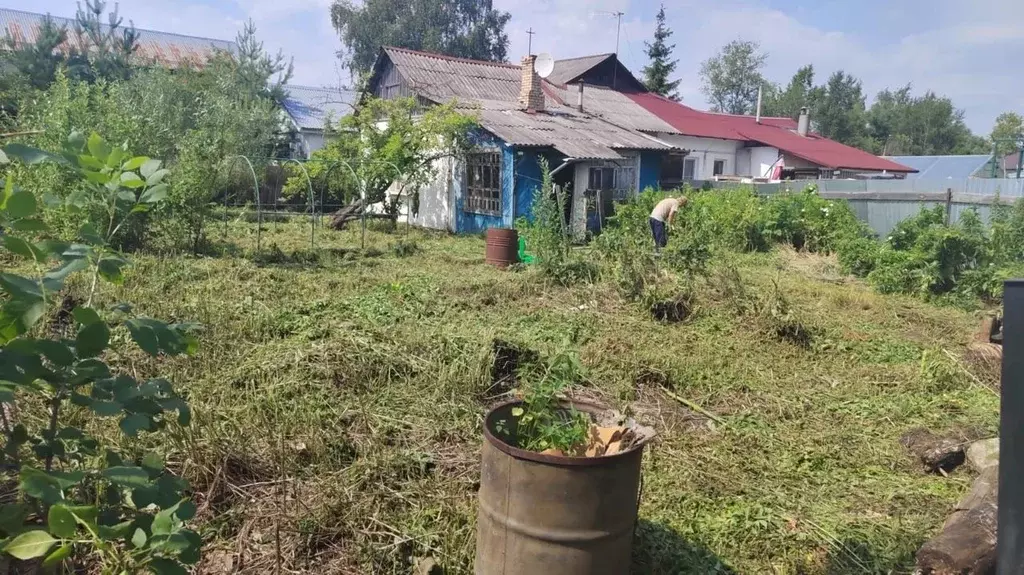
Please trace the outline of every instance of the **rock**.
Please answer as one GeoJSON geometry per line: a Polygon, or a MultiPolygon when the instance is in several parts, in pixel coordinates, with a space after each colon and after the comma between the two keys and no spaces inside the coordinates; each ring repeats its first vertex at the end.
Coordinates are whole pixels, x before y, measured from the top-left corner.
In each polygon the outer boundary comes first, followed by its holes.
{"type": "Polygon", "coordinates": [[[440,565],[438,565],[435,559],[431,557],[420,557],[415,559],[414,572],[415,575],[443,575],[443,570],[440,565]]]}
{"type": "Polygon", "coordinates": [[[974,442],[968,448],[966,452],[967,460],[977,472],[983,472],[990,467],[998,466],[999,462],[999,437],[974,442]]]}
{"type": "Polygon", "coordinates": [[[931,575],[988,575],[994,571],[996,556],[996,536],[998,485],[998,467],[989,467],[976,481],[970,493],[958,505],[937,536],[925,543],[916,555],[918,571],[931,575]]]}
{"type": "Polygon", "coordinates": [[[904,434],[900,439],[900,443],[909,451],[923,464],[926,471],[930,473],[948,473],[963,464],[966,458],[963,441],[959,439],[937,436],[928,430],[921,428],[916,428],[904,434]]]}

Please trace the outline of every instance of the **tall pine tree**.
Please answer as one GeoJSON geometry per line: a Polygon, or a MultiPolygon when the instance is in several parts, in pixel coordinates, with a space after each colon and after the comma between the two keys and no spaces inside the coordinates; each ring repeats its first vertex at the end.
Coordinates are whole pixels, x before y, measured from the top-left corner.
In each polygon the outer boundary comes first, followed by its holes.
{"type": "Polygon", "coordinates": [[[662,4],[656,18],[657,23],[653,43],[645,42],[645,52],[650,59],[650,64],[643,68],[644,82],[648,90],[677,101],[681,99],[675,91],[681,80],[669,81],[669,77],[675,70],[678,60],[669,60],[676,45],[668,45],[666,42],[673,33],[666,25],[666,18],[664,4],[662,4]]]}

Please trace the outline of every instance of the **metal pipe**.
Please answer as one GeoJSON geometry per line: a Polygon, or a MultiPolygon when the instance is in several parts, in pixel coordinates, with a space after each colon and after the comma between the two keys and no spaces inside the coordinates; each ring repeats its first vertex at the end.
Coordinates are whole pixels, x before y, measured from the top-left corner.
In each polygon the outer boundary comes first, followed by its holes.
{"type": "Polygon", "coordinates": [[[578,94],[578,99],[577,108],[579,112],[583,112],[584,110],[583,102],[584,98],[584,82],[581,81],[579,85],[578,94]]]}
{"type": "Polygon", "coordinates": [[[762,96],[762,86],[759,85],[758,90],[756,109],[756,116],[755,120],[757,124],[761,123],[762,96]]]}
{"type": "Polygon", "coordinates": [[[1024,572],[1024,490],[1021,485],[1024,480],[1024,419],[1020,415],[1024,407],[1024,279],[1015,279],[1004,282],[1003,355],[1001,389],[997,549],[997,575],[1018,575],[1024,572]]]}
{"type": "Polygon", "coordinates": [[[578,161],[574,158],[566,158],[561,165],[557,167],[557,168],[550,172],[550,176],[552,177],[565,168],[569,165],[578,161]]]}

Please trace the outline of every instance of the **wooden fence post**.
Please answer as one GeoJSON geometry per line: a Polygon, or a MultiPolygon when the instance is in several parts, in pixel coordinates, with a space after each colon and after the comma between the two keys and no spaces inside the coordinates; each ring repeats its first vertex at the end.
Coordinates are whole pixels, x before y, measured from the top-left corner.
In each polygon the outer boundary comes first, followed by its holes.
{"type": "Polygon", "coordinates": [[[951,223],[952,197],[953,192],[951,188],[947,188],[945,199],[945,222],[947,226],[951,223]]]}

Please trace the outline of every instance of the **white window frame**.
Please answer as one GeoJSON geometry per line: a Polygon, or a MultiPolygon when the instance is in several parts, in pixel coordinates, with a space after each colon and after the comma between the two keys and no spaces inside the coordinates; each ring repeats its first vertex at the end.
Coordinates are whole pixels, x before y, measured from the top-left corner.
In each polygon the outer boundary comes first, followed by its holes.
{"type": "Polygon", "coordinates": [[[699,164],[698,159],[694,157],[685,157],[683,160],[683,164],[682,181],[692,181],[698,179],[699,173],[698,175],[699,164]],[[692,165],[691,176],[687,178],[687,166],[688,164],[692,165]]]}
{"type": "Polygon", "coordinates": [[[728,167],[728,160],[723,158],[715,158],[712,163],[712,178],[720,175],[727,175],[728,167]],[[720,162],[722,166],[722,171],[719,173],[715,173],[716,165],[720,162]]]}

